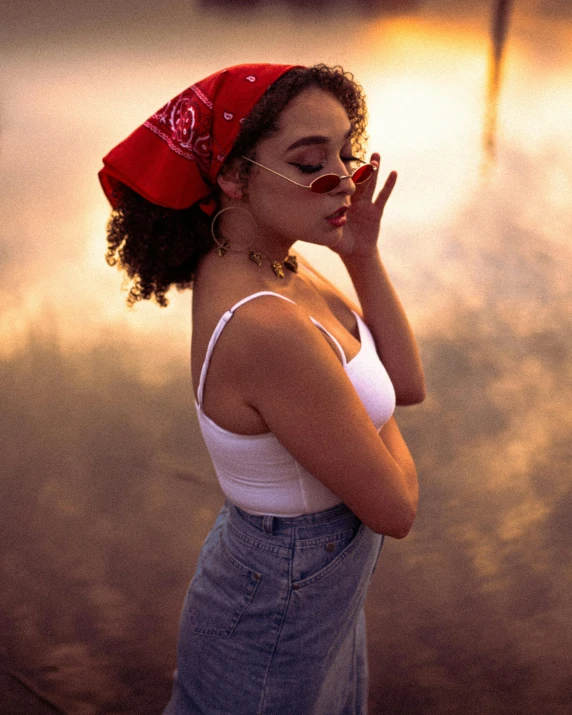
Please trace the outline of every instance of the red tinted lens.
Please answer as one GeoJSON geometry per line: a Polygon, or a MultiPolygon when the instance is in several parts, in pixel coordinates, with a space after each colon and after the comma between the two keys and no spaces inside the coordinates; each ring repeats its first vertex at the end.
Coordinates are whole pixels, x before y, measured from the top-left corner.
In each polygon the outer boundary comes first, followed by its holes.
{"type": "Polygon", "coordinates": [[[370,164],[366,164],[356,170],[352,177],[353,182],[357,184],[362,183],[366,181],[370,178],[373,173],[375,169],[374,165],[370,164]]]}
{"type": "Polygon", "coordinates": [[[340,183],[340,178],[336,175],[332,174],[328,174],[318,178],[311,183],[309,188],[314,192],[319,193],[327,193],[335,189],[340,183]]]}

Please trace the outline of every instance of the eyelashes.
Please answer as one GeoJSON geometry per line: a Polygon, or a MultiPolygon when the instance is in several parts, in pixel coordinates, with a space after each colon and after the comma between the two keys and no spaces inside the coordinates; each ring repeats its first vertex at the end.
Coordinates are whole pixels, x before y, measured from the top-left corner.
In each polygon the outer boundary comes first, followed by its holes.
{"type": "Polygon", "coordinates": [[[300,170],[303,174],[309,174],[316,173],[322,169],[323,169],[323,165],[306,165],[293,163],[291,164],[300,170]]]}
{"type": "MultiPolygon", "coordinates": [[[[297,168],[304,174],[311,174],[316,173],[324,169],[324,164],[313,165],[301,164],[293,162],[288,162],[293,166],[297,168]]],[[[355,162],[361,163],[361,160],[353,156],[348,157],[341,157],[341,159],[345,164],[355,162]]]]}

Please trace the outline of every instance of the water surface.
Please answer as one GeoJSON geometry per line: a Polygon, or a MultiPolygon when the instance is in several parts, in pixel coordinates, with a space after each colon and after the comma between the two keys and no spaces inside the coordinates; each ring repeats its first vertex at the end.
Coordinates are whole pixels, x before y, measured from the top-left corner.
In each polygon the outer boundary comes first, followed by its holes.
{"type": "MultiPolygon", "coordinates": [[[[384,170],[398,169],[399,181],[384,218],[380,249],[420,338],[430,393],[423,406],[399,410],[398,416],[416,459],[423,489],[416,528],[404,542],[387,541],[367,605],[371,640],[371,712],[399,714],[568,713],[572,697],[570,588],[571,339],[572,131],[572,21],[568,3],[513,3],[496,90],[494,152],[490,150],[491,5],[479,2],[459,12],[456,3],[393,3],[378,14],[351,3],[308,12],[262,2],[241,14],[205,3],[124,4],[39,6],[8,1],[0,79],[0,339],[2,382],[1,552],[3,660],[70,714],[159,712],[169,693],[179,607],[200,546],[222,500],[195,424],[188,373],[190,293],[174,294],[167,311],[150,304],[127,311],[120,276],[104,263],[107,206],[95,179],[103,154],[175,93],[221,66],[250,61],[342,63],[365,85],[370,107],[370,149],[381,151],[384,170]]],[[[344,290],[352,291],[338,260],[319,248],[303,247],[344,290]]]]}

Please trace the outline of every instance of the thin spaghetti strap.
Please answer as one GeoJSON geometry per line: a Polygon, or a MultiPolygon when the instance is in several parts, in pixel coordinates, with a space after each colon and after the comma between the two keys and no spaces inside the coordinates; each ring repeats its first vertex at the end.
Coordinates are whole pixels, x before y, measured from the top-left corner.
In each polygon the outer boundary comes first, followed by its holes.
{"type": "Polygon", "coordinates": [[[347,360],[344,352],[338,340],[325,328],[316,320],[310,316],[309,316],[312,323],[328,336],[337,348],[340,354],[344,368],[347,364],[347,360]]]}
{"type": "Polygon", "coordinates": [[[205,381],[213,351],[219,337],[227,323],[238,308],[247,302],[255,298],[266,295],[273,295],[293,303],[295,302],[290,299],[277,293],[269,291],[262,291],[251,295],[239,301],[223,314],[216,326],[210,339],[204,361],[202,366],[197,393],[197,399],[199,407],[202,406],[205,381]]]}
{"type": "Polygon", "coordinates": [[[278,293],[270,291],[262,291],[252,294],[241,300],[236,303],[235,305],[230,308],[229,312],[234,313],[234,311],[245,303],[253,299],[261,296],[270,295],[276,296],[294,304],[294,301],[278,293]]]}
{"type": "MultiPolygon", "coordinates": [[[[197,394],[198,407],[202,406],[205,380],[214,348],[222,331],[237,309],[244,304],[257,297],[269,295],[278,297],[295,304],[295,302],[281,294],[270,291],[261,291],[248,296],[239,301],[223,314],[215,328],[209,342],[204,362],[202,366],[197,394]]],[[[315,319],[309,316],[312,323],[326,335],[327,335],[339,351],[344,368],[347,364],[347,360],[344,352],[338,340],[325,328],[315,319]]]]}

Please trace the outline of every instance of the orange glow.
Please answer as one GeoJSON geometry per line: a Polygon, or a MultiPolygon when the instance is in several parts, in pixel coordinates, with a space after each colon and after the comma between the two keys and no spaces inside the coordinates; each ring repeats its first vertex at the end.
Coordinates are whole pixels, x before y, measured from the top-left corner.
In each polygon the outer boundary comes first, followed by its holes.
{"type": "MultiPolygon", "coordinates": [[[[105,264],[105,225],[109,211],[96,180],[101,155],[187,83],[189,68],[176,57],[155,63],[154,56],[142,49],[126,60],[118,52],[87,55],[70,72],[75,52],[62,50],[58,55],[47,53],[39,60],[21,52],[8,58],[1,69],[5,88],[4,167],[11,175],[24,165],[35,169],[14,183],[23,189],[13,200],[19,207],[19,222],[12,231],[26,236],[22,264],[5,269],[15,288],[9,288],[0,319],[1,351],[7,354],[24,339],[29,323],[44,324],[46,311],[58,316],[61,339],[72,346],[93,342],[101,330],[119,329],[180,346],[188,331],[190,295],[172,296],[172,304],[166,312],[149,303],[127,312],[120,275],[105,264]],[[109,67],[115,70],[110,83],[109,67]],[[34,144],[25,141],[34,135],[34,144]]],[[[298,61],[343,61],[363,84],[368,97],[370,149],[382,153],[382,176],[396,168],[400,178],[384,216],[382,247],[395,278],[406,294],[415,321],[424,298],[413,277],[420,268],[438,275],[445,300],[457,289],[470,301],[471,288],[443,256],[446,234],[483,187],[481,174],[483,105],[486,91],[488,25],[483,19],[386,18],[376,21],[349,24],[345,48],[331,47],[329,57],[320,44],[320,57],[305,57],[306,48],[290,48],[298,61]]],[[[499,158],[494,185],[499,188],[513,148],[537,161],[539,175],[535,193],[519,204],[521,225],[535,225],[556,241],[568,241],[566,230],[554,230],[554,221],[564,224],[572,193],[569,108],[572,104],[572,30],[563,23],[517,15],[513,19],[505,61],[498,120],[499,158]],[[551,50],[539,55],[537,40],[551,31],[551,50]]],[[[351,293],[351,287],[335,256],[306,245],[301,251],[315,257],[338,285],[351,293]]],[[[193,63],[193,75],[207,74],[213,67],[193,63]]],[[[269,60],[283,61],[268,51],[269,60]]]]}

